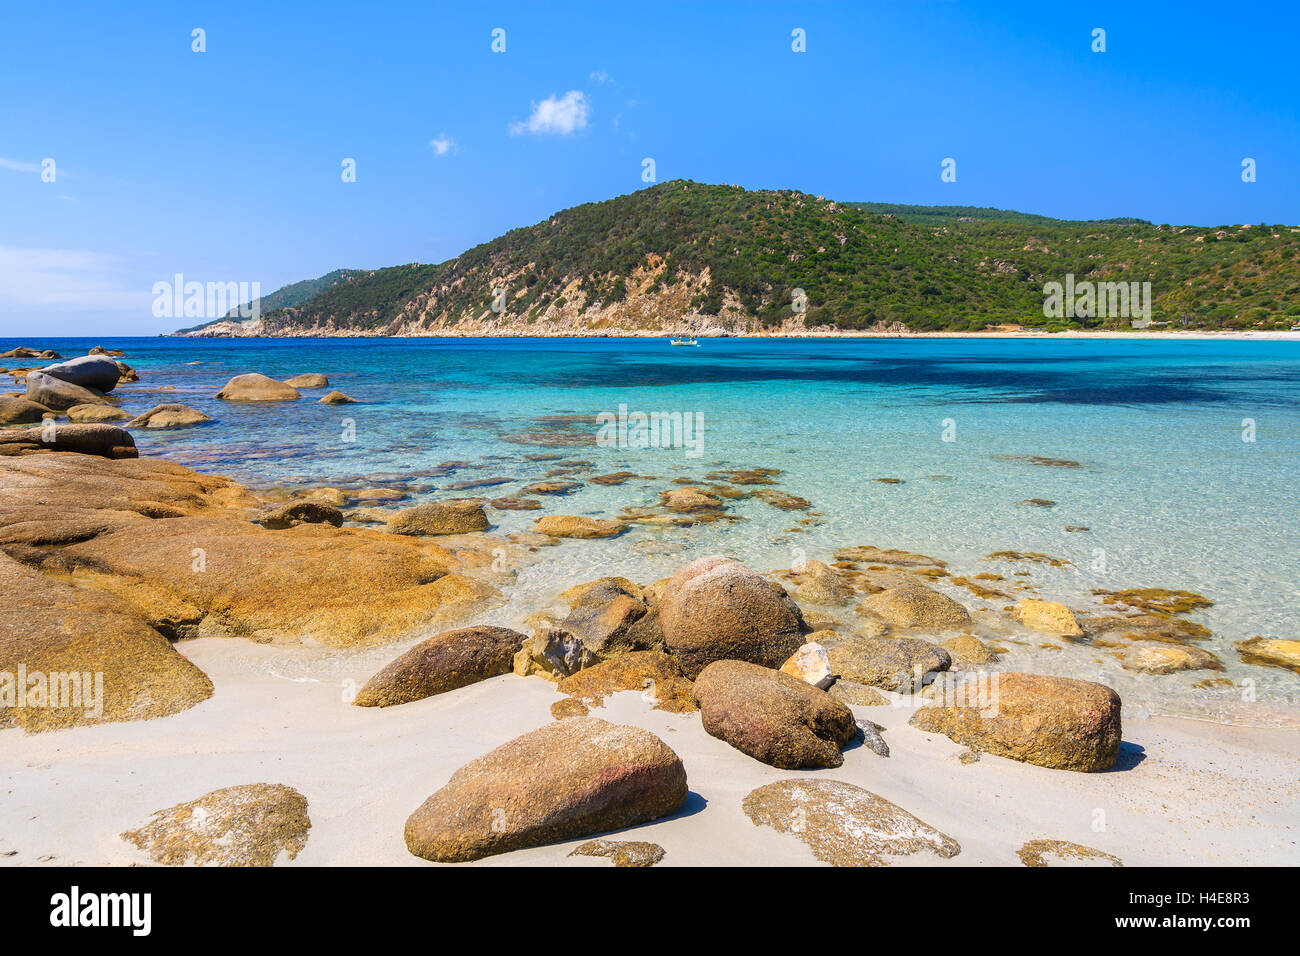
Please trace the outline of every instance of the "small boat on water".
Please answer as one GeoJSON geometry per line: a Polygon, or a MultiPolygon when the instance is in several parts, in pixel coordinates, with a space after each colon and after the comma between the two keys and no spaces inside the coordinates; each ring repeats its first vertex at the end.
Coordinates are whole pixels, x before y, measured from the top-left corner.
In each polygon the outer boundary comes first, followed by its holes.
{"type": "Polygon", "coordinates": [[[684,337],[670,339],[670,345],[674,347],[685,346],[698,347],[699,343],[693,336],[688,339],[684,337]]]}

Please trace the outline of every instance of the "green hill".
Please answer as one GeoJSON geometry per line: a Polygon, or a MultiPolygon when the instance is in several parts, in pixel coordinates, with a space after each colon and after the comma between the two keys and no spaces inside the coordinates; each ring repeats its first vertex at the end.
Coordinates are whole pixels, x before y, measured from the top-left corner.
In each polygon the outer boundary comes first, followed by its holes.
{"type": "MultiPolygon", "coordinates": [[[[857,329],[905,326],[918,330],[975,330],[998,322],[1054,329],[1083,326],[1084,321],[1043,317],[1044,284],[1049,281],[1152,282],[1153,319],[1200,327],[1288,327],[1300,316],[1300,231],[1289,226],[1176,227],[1129,219],[1077,222],[991,209],[840,203],[792,190],[756,191],[676,180],[621,197],[567,209],[536,225],[516,229],[438,265],[411,264],[351,275],[300,303],[263,313],[263,334],[560,334],[721,329],[736,332],[823,327],[857,329]],[[801,323],[790,305],[802,289],[808,302],[801,323]],[[504,289],[503,311],[492,310],[496,289],[504,289]]],[[[1089,325],[1128,326],[1127,319],[1092,320],[1089,325]]]]}
{"type": "MultiPolygon", "coordinates": [[[[302,305],[324,291],[337,285],[367,274],[365,270],[338,269],[316,279],[304,280],[284,286],[274,292],[259,299],[259,311],[263,314],[273,311],[302,305]]],[[[183,334],[197,331],[223,321],[242,321],[239,306],[220,318],[185,329],[179,330],[174,334],[183,334]]]]}

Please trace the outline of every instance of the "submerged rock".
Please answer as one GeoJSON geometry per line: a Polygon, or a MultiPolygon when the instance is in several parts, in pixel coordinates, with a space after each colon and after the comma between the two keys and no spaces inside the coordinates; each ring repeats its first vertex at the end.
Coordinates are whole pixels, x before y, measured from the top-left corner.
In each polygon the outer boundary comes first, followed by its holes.
{"type": "Polygon", "coordinates": [[[1244,662],[1285,668],[1300,674],[1300,641],[1267,639],[1257,636],[1249,640],[1237,643],[1236,647],[1244,662]]]}
{"type": "Polygon", "coordinates": [[[576,516],[556,515],[549,515],[539,518],[535,523],[535,530],[539,533],[557,537],[582,539],[612,537],[623,533],[627,526],[623,522],[576,516]]]}
{"type": "Polygon", "coordinates": [[[502,627],[478,625],[442,632],[424,640],[390,663],[366,682],[353,702],[358,707],[385,707],[423,699],[499,675],[511,673],[514,655],[527,638],[524,634],[502,627]]]}
{"type": "Polygon", "coordinates": [[[219,789],[194,800],[157,812],[140,828],[122,833],[122,838],[143,850],[156,862],[164,865],[273,866],[283,853],[289,861],[294,859],[306,844],[311,825],[306,797],[289,786],[259,783],[219,789]]]}
{"type": "Polygon", "coordinates": [[[682,807],[688,795],[686,774],[680,759],[665,743],[649,731],[589,717],[575,717],[550,724],[515,739],[462,767],[412,814],[405,826],[405,843],[412,854],[436,862],[461,862],[505,852],[613,831],[670,815],[682,807]]]}
{"type": "Polygon", "coordinates": [[[922,628],[936,630],[952,630],[971,626],[971,618],[965,607],[953,599],[919,583],[908,583],[890,588],[866,598],[857,605],[858,613],[874,615],[893,627],[903,629],[922,628]]]}
{"type": "Polygon", "coordinates": [[[785,673],[738,660],[721,660],[706,666],[695,682],[694,691],[705,731],[754,758],[782,769],[837,767],[843,763],[841,748],[852,740],[858,731],[851,711],[844,704],[815,687],[785,673]]]}
{"type": "Polygon", "coordinates": [[[909,723],[920,730],[942,733],[958,743],[996,755],[1055,769],[1089,772],[1109,770],[1117,760],[1122,737],[1120,697],[1111,688],[1093,682],[1060,677],[1017,673],[1000,673],[981,694],[958,694],[959,699],[951,704],[918,708],[909,723]]]}
{"type": "Polygon", "coordinates": [[[1035,630],[1063,637],[1074,638],[1084,637],[1084,632],[1073,612],[1061,603],[1041,600],[1025,599],[1016,603],[1013,614],[1020,623],[1035,630]]]}
{"type": "Polygon", "coordinates": [[[1222,670],[1222,664],[1215,655],[1200,648],[1158,644],[1146,646],[1135,646],[1120,655],[1122,666],[1128,670],[1157,675],[1164,675],[1180,671],[1201,669],[1222,670]]]}
{"type": "Polygon", "coordinates": [[[337,390],[333,390],[322,397],[319,401],[319,403],[330,405],[356,403],[357,400],[337,390]]]}
{"type": "Polygon", "coordinates": [[[861,787],[836,780],[781,780],[755,789],[744,798],[743,810],[755,825],[771,827],[779,832],[793,834],[810,848],[817,859],[835,866],[887,866],[892,859],[926,851],[946,860],[960,853],[959,843],[893,803],[861,787]]]}
{"type": "Polygon", "coordinates": [[[697,560],[678,570],[665,586],[659,610],[666,650],[678,658],[688,678],[699,674],[710,662],[728,659],[747,661],[772,668],[780,667],[802,644],[803,626],[798,609],[781,588],[739,562],[720,556],[709,556],[697,560]]]}

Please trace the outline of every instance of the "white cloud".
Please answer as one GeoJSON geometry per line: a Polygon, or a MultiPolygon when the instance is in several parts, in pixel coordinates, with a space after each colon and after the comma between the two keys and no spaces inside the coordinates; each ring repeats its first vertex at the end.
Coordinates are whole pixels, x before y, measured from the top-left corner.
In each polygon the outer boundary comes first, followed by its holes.
{"type": "Polygon", "coordinates": [[[0,314],[17,314],[11,310],[46,308],[69,310],[141,309],[147,313],[152,301],[151,286],[142,283],[134,287],[124,279],[124,262],[117,257],[89,251],[28,248],[0,245],[0,314]]]}
{"type": "Polygon", "coordinates": [[[41,169],[40,165],[35,163],[27,163],[2,157],[0,157],[0,169],[4,169],[26,173],[39,173],[41,169]]]}
{"type": "Polygon", "coordinates": [[[590,79],[599,84],[604,84],[608,82],[612,82],[612,78],[606,73],[602,71],[592,71],[589,75],[590,79]]]}
{"type": "Polygon", "coordinates": [[[585,93],[572,89],[560,98],[554,94],[542,101],[532,103],[532,112],[527,122],[515,122],[510,125],[510,135],[541,134],[568,135],[586,128],[591,111],[591,105],[585,93]]]}
{"type": "Polygon", "coordinates": [[[440,133],[438,137],[431,140],[429,144],[436,156],[443,156],[453,152],[458,151],[458,147],[454,140],[444,133],[440,133]]]}

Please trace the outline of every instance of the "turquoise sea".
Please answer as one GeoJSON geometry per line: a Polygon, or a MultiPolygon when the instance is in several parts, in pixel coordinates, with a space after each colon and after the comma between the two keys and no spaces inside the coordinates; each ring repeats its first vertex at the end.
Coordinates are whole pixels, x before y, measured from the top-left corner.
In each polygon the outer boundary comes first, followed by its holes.
{"type": "MultiPolygon", "coordinates": [[[[1017,646],[1003,663],[1106,680],[1123,692],[1127,706],[1248,721],[1297,710],[1300,675],[1241,663],[1232,645],[1253,636],[1296,639],[1300,522],[1300,341],[1201,341],[1074,339],[707,339],[697,348],[670,348],[665,339],[110,339],[5,340],[0,346],[39,345],[72,357],[95,345],[121,349],[142,380],[118,389],[128,411],[177,400],[211,415],[215,422],[192,429],[135,435],[141,451],[256,484],[402,488],[417,498],[513,495],[557,466],[527,455],[593,462],[575,478],[625,470],[647,477],[610,487],[586,482],[566,497],[543,497],[543,511],[488,511],[500,532],[527,531],[540,513],[613,516],[625,506],[652,505],[675,478],[699,480],[721,468],[780,468],[778,489],[810,500],[811,512],[785,511],[753,498],[733,503],[736,520],[679,529],[638,527],[617,539],[563,543],[521,572],[508,617],[576,582],[611,573],[652,581],[702,553],[726,552],[763,571],[789,567],[804,557],[830,561],[835,548],[862,543],[922,552],[946,559],[953,574],[1030,572],[1042,595],[1085,609],[1096,606],[1095,589],[1153,586],[1196,590],[1216,603],[1194,617],[1214,632],[1202,645],[1220,656],[1235,687],[1193,688],[1207,671],[1155,677],[1124,672],[1099,648],[1071,645],[1058,652],[1017,646]],[[697,448],[619,448],[595,444],[597,415],[627,411],[682,413],[701,423],[697,448]],[[240,406],[212,397],[231,376],[250,370],[281,378],[318,371],[359,404],[325,407],[311,390],[297,403],[240,406]],[[993,561],[985,556],[1003,550],[1043,553],[1070,562],[1059,568],[993,561]],[[508,477],[511,482],[475,491],[449,491],[447,484],[486,477],[508,477]],[[1034,457],[1075,461],[1080,468],[1034,464],[1034,457]],[[1027,498],[1053,501],[1052,508],[1017,504],[1027,498]]],[[[968,606],[989,606],[951,588],[968,606]]]]}

